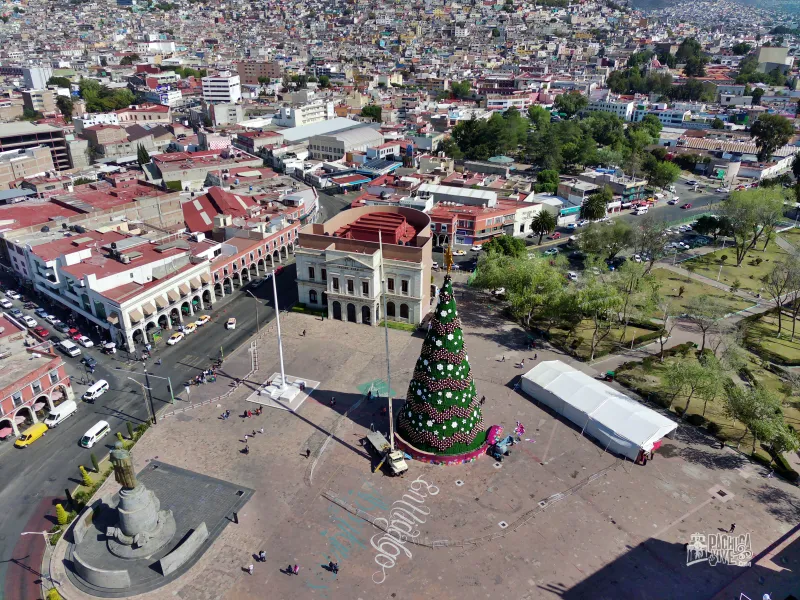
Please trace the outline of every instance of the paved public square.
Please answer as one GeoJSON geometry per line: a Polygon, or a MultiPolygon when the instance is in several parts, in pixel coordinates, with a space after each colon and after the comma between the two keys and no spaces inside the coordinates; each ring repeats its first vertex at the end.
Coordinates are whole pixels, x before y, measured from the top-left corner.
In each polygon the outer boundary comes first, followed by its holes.
{"type": "MultiPolygon", "coordinates": [[[[375,465],[359,441],[371,427],[387,432],[382,400],[365,398],[366,390],[386,388],[384,330],[292,313],[281,316],[287,374],[321,382],[296,413],[272,408],[248,420],[241,415],[255,405],[245,399],[278,368],[275,327],[263,332],[258,343],[258,369],[224,399],[167,416],[134,448],[137,471],[155,459],[256,490],[239,515],[239,524],[227,526],[206,555],[183,577],[141,598],[229,599],[252,598],[408,599],[559,598],[735,598],[740,591],[759,599],[766,591],[781,599],[795,586],[800,563],[795,536],[800,514],[798,489],[777,478],[766,478],[763,470],[730,449],[720,450],[692,427],[682,426],[645,467],[622,461],[513,388],[523,370],[514,366],[525,357],[526,369],[535,364],[523,331],[497,314],[497,307],[481,294],[464,290],[464,275],[453,277],[463,320],[466,343],[478,393],[488,399],[483,409],[486,424],[502,424],[510,433],[518,419],[527,429],[523,440],[500,466],[487,456],[467,466],[441,467],[410,461],[407,476],[396,479],[372,470],[375,465]],[[704,563],[687,567],[684,547],[693,533],[716,534],[734,524],[737,534],[748,534],[756,565],[750,569],[704,563]],[[403,532],[408,540],[401,545],[367,519],[403,532]],[[330,560],[340,563],[338,576],[326,570],[330,560]],[[264,549],[267,562],[255,562],[253,555],[264,549]],[[287,574],[288,565],[299,565],[299,576],[287,574]],[[226,421],[219,417],[226,408],[234,414],[226,421]],[[248,433],[249,455],[241,453],[248,433]],[[243,569],[254,563],[253,576],[243,569]]],[[[423,339],[418,335],[390,330],[391,385],[396,397],[403,398],[423,339]]],[[[245,375],[253,362],[246,344],[228,359],[229,372],[245,375]]],[[[555,352],[538,350],[538,360],[571,360],[555,352]]],[[[65,587],[67,599],[87,597],[65,587]]]]}

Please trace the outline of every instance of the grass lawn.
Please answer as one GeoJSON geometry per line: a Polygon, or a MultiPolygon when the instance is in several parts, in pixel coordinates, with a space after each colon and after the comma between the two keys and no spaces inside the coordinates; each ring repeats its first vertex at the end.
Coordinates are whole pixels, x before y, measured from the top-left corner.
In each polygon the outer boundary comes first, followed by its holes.
{"type": "MultiPolygon", "coordinates": [[[[582,360],[590,360],[591,354],[591,343],[594,330],[593,322],[587,319],[581,322],[570,336],[566,329],[553,328],[550,332],[550,340],[554,345],[574,354],[582,360]]],[[[620,325],[613,327],[608,335],[599,343],[595,353],[595,358],[613,352],[620,346],[630,346],[631,341],[642,336],[653,332],[655,330],[636,327],[629,325],[622,336],[623,329],[620,325]]]]}
{"type": "MultiPolygon", "coordinates": [[[[751,303],[735,295],[698,281],[687,278],[666,269],[653,269],[652,274],[661,285],[661,294],[671,301],[673,307],[680,313],[688,312],[686,307],[691,298],[703,295],[714,297],[729,313],[737,312],[749,307],[751,303]],[[679,298],[678,293],[680,286],[684,288],[683,296],[679,298]]],[[[651,316],[659,319],[663,316],[656,311],[651,316]]]]}
{"type": "Polygon", "coordinates": [[[800,364],[800,323],[797,322],[795,339],[791,340],[792,317],[783,313],[781,337],[777,336],[778,331],[777,316],[773,313],[763,314],[758,320],[749,323],[746,334],[746,341],[749,346],[759,346],[769,355],[776,355],[773,360],[782,359],[787,363],[795,363],[800,364]]]}
{"type": "Polygon", "coordinates": [[[720,271],[720,265],[722,265],[721,274],[719,281],[730,286],[735,280],[739,280],[741,288],[753,292],[759,292],[763,286],[760,280],[764,275],[768,273],[774,263],[781,260],[787,256],[787,252],[772,241],[768,244],[766,251],[762,250],[763,242],[757,244],[757,249],[750,250],[739,267],[735,266],[736,258],[735,248],[724,248],[680,264],[686,269],[689,264],[694,265],[696,273],[716,280],[720,271]],[[724,263],[719,261],[722,255],[727,255],[728,259],[724,263]],[[756,265],[755,260],[761,258],[761,264],[756,265]]]}

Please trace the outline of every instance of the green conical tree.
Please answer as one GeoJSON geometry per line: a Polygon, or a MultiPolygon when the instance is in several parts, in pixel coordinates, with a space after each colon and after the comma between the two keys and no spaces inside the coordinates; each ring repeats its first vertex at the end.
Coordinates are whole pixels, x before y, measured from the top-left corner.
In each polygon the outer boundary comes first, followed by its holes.
{"type": "Polygon", "coordinates": [[[440,293],[439,301],[412,377],[407,394],[407,403],[398,417],[398,434],[421,451],[442,455],[453,455],[465,453],[478,448],[485,442],[487,436],[468,360],[450,277],[447,275],[440,293]]]}
{"type": "Polygon", "coordinates": [[[147,150],[142,144],[137,144],[137,162],[140,166],[146,164],[150,162],[150,156],[147,150]]]}
{"type": "Polygon", "coordinates": [[[56,516],[58,525],[66,525],[69,519],[68,514],[64,507],[60,503],[56,505],[56,516]]]}

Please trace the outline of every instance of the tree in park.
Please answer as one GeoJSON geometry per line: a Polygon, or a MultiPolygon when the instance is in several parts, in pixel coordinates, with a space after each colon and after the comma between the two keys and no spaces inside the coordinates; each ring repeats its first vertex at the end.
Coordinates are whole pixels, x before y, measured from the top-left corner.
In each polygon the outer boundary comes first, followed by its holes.
{"type": "Polygon", "coordinates": [[[622,330],[619,340],[623,342],[633,308],[640,305],[643,309],[648,303],[642,296],[644,292],[648,291],[647,284],[649,277],[645,272],[647,268],[645,264],[632,261],[626,261],[616,270],[613,282],[619,293],[621,300],[621,304],[619,312],[619,319],[622,325],[622,330]]]}
{"type": "Polygon", "coordinates": [[[787,298],[787,302],[792,316],[792,323],[791,340],[794,341],[796,330],[796,324],[799,317],[800,319],[800,265],[797,265],[798,257],[792,256],[787,260],[793,265],[792,270],[794,277],[790,284],[790,291],[787,298]]]}
{"type": "Polygon", "coordinates": [[[508,256],[519,258],[527,255],[525,242],[521,239],[507,234],[493,238],[488,242],[484,244],[483,248],[485,252],[496,252],[508,256]]]}
{"type": "Polygon", "coordinates": [[[64,118],[66,122],[71,122],[74,105],[72,98],[68,96],[58,96],[56,101],[56,105],[59,110],[64,118]]]}
{"type": "Polygon", "coordinates": [[[665,353],[665,347],[666,343],[670,338],[673,330],[678,322],[676,318],[678,313],[671,301],[665,298],[660,298],[657,304],[657,309],[662,321],[662,325],[659,331],[658,341],[660,345],[660,351],[659,356],[660,362],[664,363],[665,353]]]}
{"type": "Polygon", "coordinates": [[[537,130],[542,129],[548,126],[550,122],[551,115],[549,111],[539,105],[533,105],[528,108],[528,118],[531,123],[537,130]]]}
{"type": "Polygon", "coordinates": [[[716,244],[718,236],[724,231],[724,220],[715,215],[703,215],[697,220],[697,224],[693,226],[693,230],[698,234],[704,236],[711,236],[716,244]]]}
{"type": "Polygon", "coordinates": [[[748,251],[755,247],[762,235],[766,234],[767,244],[783,213],[783,189],[769,188],[758,188],[753,190],[735,191],[721,203],[718,213],[725,222],[725,233],[733,238],[736,255],[736,267],[740,266],[746,256],[748,251]]]}
{"type": "Polygon", "coordinates": [[[769,272],[761,278],[764,288],[770,296],[776,309],[778,324],[777,338],[781,338],[782,324],[783,308],[789,299],[795,285],[799,282],[797,259],[777,262],[769,272]]]}
{"type": "Polygon", "coordinates": [[[688,319],[696,325],[702,334],[701,352],[705,349],[708,336],[725,316],[726,312],[725,307],[720,304],[718,300],[714,297],[706,295],[692,297],[687,303],[685,311],[689,314],[688,319]]]}
{"type": "Polygon", "coordinates": [[[667,367],[665,380],[667,383],[667,391],[672,394],[670,405],[670,409],[677,398],[678,395],[686,395],[687,399],[681,415],[686,418],[690,404],[694,396],[708,384],[708,373],[702,364],[693,358],[686,357],[670,363],[667,367]]]}
{"type": "Polygon", "coordinates": [[[635,232],[629,222],[617,220],[610,225],[606,225],[595,223],[584,229],[579,239],[581,250],[588,254],[597,255],[609,260],[613,259],[623,250],[632,246],[635,241],[635,232]]]}
{"type": "Polygon", "coordinates": [[[786,144],[794,133],[794,128],[791,122],[781,115],[763,114],[759,118],[751,127],[750,134],[755,140],[756,145],[758,149],[758,159],[763,162],[768,161],[774,152],[786,144]]]}
{"type": "Polygon", "coordinates": [[[544,209],[542,209],[534,216],[531,222],[531,231],[539,236],[538,244],[541,244],[544,236],[555,229],[557,225],[557,219],[555,215],[544,209]]]}
{"type": "Polygon", "coordinates": [[[745,432],[739,440],[737,446],[741,444],[745,436],[749,433],[753,436],[753,452],[755,450],[758,440],[767,440],[774,437],[776,423],[780,424],[783,420],[780,398],[759,384],[749,387],[739,386],[732,382],[725,382],[725,405],[724,409],[727,416],[740,422],[745,426],[745,432]]]}
{"type": "Polygon", "coordinates": [[[575,91],[572,91],[561,94],[555,99],[554,103],[555,111],[563,113],[568,117],[570,117],[585,109],[588,105],[588,98],[579,92],[575,91]]]}
{"type": "Polygon", "coordinates": [[[584,317],[590,319],[593,325],[593,330],[591,342],[590,360],[594,360],[595,354],[599,345],[611,332],[615,323],[614,317],[623,303],[616,288],[610,284],[591,278],[587,283],[578,293],[578,305],[584,317]]]}
{"type": "Polygon", "coordinates": [[[540,171],[537,175],[537,182],[534,186],[534,191],[538,193],[543,193],[556,194],[559,183],[559,176],[558,171],[547,169],[540,171]]]}
{"type": "Polygon", "coordinates": [[[137,147],[137,163],[141,166],[146,164],[150,162],[150,156],[148,152],[145,147],[141,143],[137,147]]]}
{"type": "Polygon", "coordinates": [[[457,455],[477,449],[485,442],[487,433],[485,428],[466,350],[451,281],[449,274],[445,277],[436,308],[408,389],[407,401],[398,418],[398,434],[420,450],[439,455],[457,455]]]}
{"type": "Polygon", "coordinates": [[[664,221],[658,218],[652,213],[648,213],[641,218],[637,220],[634,232],[634,240],[633,247],[636,253],[641,255],[646,261],[647,267],[644,275],[648,275],[653,268],[655,263],[666,255],[665,247],[662,236],[666,225],[664,221]]]}
{"type": "Polygon", "coordinates": [[[603,189],[590,195],[583,203],[580,210],[581,218],[594,221],[605,217],[607,213],[607,206],[613,199],[613,194],[609,186],[605,186],[603,189]]]}

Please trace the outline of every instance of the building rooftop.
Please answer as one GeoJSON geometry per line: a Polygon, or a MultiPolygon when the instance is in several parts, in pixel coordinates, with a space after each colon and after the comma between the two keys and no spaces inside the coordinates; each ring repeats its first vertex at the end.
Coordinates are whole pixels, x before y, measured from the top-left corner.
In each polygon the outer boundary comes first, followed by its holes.
{"type": "Polygon", "coordinates": [[[284,140],[289,143],[295,143],[307,140],[312,137],[319,135],[328,135],[363,126],[363,123],[340,117],[323,121],[307,125],[277,131],[284,136],[284,140]]]}
{"type": "Polygon", "coordinates": [[[49,125],[40,125],[28,122],[13,122],[0,124],[0,137],[4,137],[16,135],[20,135],[40,133],[51,133],[60,132],[60,129],[49,125]]]}

